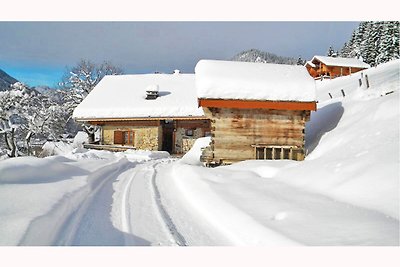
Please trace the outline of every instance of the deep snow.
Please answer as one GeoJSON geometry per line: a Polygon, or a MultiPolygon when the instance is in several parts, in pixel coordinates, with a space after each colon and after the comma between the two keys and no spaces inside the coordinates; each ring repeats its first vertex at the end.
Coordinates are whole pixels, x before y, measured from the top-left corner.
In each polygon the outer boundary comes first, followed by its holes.
{"type": "Polygon", "coordinates": [[[263,63],[211,60],[200,60],[195,67],[197,94],[198,98],[211,99],[235,99],[258,100],[283,101],[298,101],[302,102],[315,101],[316,96],[314,79],[310,76],[305,66],[263,63]]]}
{"type": "Polygon", "coordinates": [[[72,145],[56,153],[62,154],[45,158],[25,157],[0,161],[0,245],[230,245],[399,245],[399,61],[394,61],[363,72],[363,77],[368,76],[370,87],[359,86],[360,74],[317,83],[317,92],[320,102],[306,128],[308,156],[305,161],[247,161],[214,169],[202,167],[198,159],[202,148],[208,144],[209,138],[199,139],[192,150],[181,159],[170,158],[166,152],[131,151],[116,153],[83,149],[72,145]],[[340,89],[345,88],[346,97],[342,97],[340,89]],[[328,92],[335,98],[330,99],[328,92]]]}
{"type": "Polygon", "coordinates": [[[83,101],[75,108],[73,115],[75,119],[87,120],[99,118],[104,119],[126,118],[171,117],[204,116],[203,110],[198,107],[195,85],[195,79],[194,74],[137,74],[133,75],[113,75],[105,76],[83,101]],[[150,100],[146,100],[146,91],[150,87],[158,87],[159,95],[158,99],[150,100]]]}

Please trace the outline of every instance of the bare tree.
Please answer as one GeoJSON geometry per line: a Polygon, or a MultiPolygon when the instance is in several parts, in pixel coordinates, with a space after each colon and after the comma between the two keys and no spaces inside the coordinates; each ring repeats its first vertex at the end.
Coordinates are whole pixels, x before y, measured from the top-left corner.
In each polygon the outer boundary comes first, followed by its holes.
{"type": "MultiPolygon", "coordinates": [[[[123,71],[120,67],[113,65],[110,61],[105,61],[99,65],[87,60],[82,59],[77,65],[71,68],[68,68],[60,84],[63,90],[64,96],[64,105],[69,115],[67,122],[71,122],[73,110],[93,89],[105,75],[118,75],[123,73],[123,71]]],[[[87,125],[83,125],[83,129],[89,136],[89,140],[94,141],[94,134],[98,128],[87,125]]]]}
{"type": "Polygon", "coordinates": [[[77,65],[71,68],[67,68],[67,70],[60,84],[67,94],[66,97],[67,102],[70,104],[72,109],[76,107],[93,89],[100,81],[104,76],[109,75],[116,75],[124,73],[121,68],[113,65],[110,61],[104,61],[102,64],[98,65],[88,60],[82,59],[77,65]]]}

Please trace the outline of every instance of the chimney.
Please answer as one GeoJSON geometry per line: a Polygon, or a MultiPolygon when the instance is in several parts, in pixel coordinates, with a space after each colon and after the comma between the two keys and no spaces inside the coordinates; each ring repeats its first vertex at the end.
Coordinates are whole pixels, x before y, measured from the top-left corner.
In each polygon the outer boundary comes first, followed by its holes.
{"type": "Polygon", "coordinates": [[[146,98],[147,100],[151,100],[156,99],[159,95],[159,86],[156,84],[152,85],[149,85],[146,89],[146,98]]]}

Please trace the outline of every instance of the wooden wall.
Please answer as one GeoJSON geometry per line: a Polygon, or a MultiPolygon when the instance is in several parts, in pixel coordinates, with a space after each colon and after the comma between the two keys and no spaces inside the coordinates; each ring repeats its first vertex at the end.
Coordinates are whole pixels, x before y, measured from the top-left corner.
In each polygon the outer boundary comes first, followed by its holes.
{"type": "Polygon", "coordinates": [[[320,68],[314,69],[307,65],[307,69],[312,77],[316,78],[322,75],[322,76],[327,75],[333,78],[335,77],[346,76],[360,71],[364,69],[362,68],[347,67],[335,66],[328,66],[322,63],[321,62],[320,68]]]}
{"type": "Polygon", "coordinates": [[[301,160],[304,158],[304,134],[305,122],[310,118],[310,111],[298,111],[263,109],[244,109],[222,108],[209,108],[203,107],[206,116],[211,119],[211,133],[212,139],[210,147],[212,154],[213,161],[217,163],[231,163],[244,160],[255,159],[255,150],[254,145],[292,146],[298,149],[296,153],[296,159],[301,160]]]}

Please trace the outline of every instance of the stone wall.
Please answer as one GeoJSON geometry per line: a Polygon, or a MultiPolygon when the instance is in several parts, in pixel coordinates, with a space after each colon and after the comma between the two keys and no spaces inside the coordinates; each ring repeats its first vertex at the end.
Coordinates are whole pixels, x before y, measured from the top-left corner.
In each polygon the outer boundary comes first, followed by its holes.
{"type": "Polygon", "coordinates": [[[114,131],[118,130],[119,131],[134,131],[134,148],[142,150],[155,150],[155,151],[159,150],[161,142],[160,134],[160,128],[162,127],[156,126],[113,126],[105,125],[102,130],[102,134],[103,138],[102,143],[105,144],[110,145],[114,144],[114,131]]]}
{"type": "Polygon", "coordinates": [[[193,136],[187,136],[186,133],[187,128],[177,128],[175,134],[175,153],[180,154],[186,153],[186,152],[190,150],[194,143],[197,138],[203,137],[204,134],[202,129],[200,128],[193,129],[193,136]]]}

